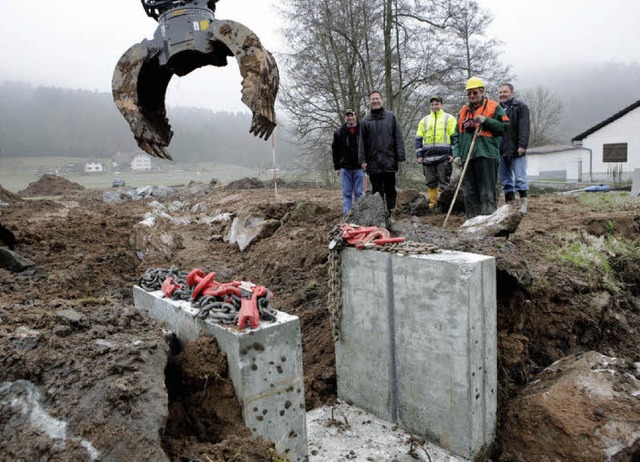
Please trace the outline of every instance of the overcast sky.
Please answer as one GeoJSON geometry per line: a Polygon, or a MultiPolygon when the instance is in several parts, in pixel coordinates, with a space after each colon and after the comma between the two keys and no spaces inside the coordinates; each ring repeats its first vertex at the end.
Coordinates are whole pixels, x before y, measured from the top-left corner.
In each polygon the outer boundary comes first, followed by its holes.
{"type": "MultiPolygon", "coordinates": [[[[153,36],[157,23],[146,15],[139,0],[58,0],[0,0],[0,80],[25,80],[41,85],[109,91],[113,69],[118,59],[132,44],[153,36]]],[[[520,85],[529,86],[544,82],[545,76],[562,67],[577,67],[584,63],[640,62],[640,46],[637,39],[640,15],[640,0],[480,0],[481,4],[493,12],[495,19],[489,30],[490,35],[503,41],[504,59],[511,64],[520,85]]],[[[198,70],[186,77],[172,79],[167,100],[173,105],[209,107],[213,110],[239,110],[245,108],[240,101],[240,75],[235,61],[231,60],[230,65],[223,69],[210,67],[198,70]]],[[[219,0],[216,17],[241,22],[258,34],[266,48],[276,52],[283,47],[278,35],[279,18],[270,0],[219,0]]]]}

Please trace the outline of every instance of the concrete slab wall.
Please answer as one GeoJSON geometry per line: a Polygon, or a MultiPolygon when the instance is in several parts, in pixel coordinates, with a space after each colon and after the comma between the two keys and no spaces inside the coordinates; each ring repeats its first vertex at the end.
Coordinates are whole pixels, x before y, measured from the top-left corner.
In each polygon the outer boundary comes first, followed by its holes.
{"type": "Polygon", "coordinates": [[[399,423],[402,427],[466,458],[478,457],[493,440],[495,429],[497,373],[495,263],[493,258],[457,252],[448,252],[419,256],[405,256],[372,251],[346,249],[342,251],[343,310],[341,328],[341,341],[336,344],[336,363],[338,378],[338,395],[343,399],[388,420],[399,423]]]}
{"type": "Polygon", "coordinates": [[[229,374],[242,409],[244,422],[253,434],[274,442],[278,451],[293,461],[307,461],[307,442],[301,336],[298,318],[279,311],[275,322],[262,322],[258,329],[240,331],[236,326],[225,326],[193,317],[199,311],[191,307],[189,302],[172,301],[164,298],[161,291],[148,292],[136,286],[133,290],[135,306],[148,311],[152,317],[166,321],[177,336],[182,345],[194,340],[201,334],[214,336],[221,350],[227,354],[229,374]]]}

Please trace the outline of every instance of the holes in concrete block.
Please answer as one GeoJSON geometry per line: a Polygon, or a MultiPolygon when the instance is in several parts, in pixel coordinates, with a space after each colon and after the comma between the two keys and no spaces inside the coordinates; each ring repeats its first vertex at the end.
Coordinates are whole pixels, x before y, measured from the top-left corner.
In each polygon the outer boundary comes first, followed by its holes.
{"type": "Polygon", "coordinates": [[[285,412],[286,411],[283,410],[279,411],[279,415],[282,416],[286,415],[285,414],[285,412]]]}
{"type": "Polygon", "coordinates": [[[285,405],[284,404],[285,409],[289,409],[292,405],[291,401],[286,400],[285,405]]]}
{"type": "Polygon", "coordinates": [[[257,364],[254,363],[250,366],[251,370],[256,371],[258,368],[257,364]]]}
{"type": "Polygon", "coordinates": [[[283,373],[283,369],[279,364],[276,368],[279,374],[282,374],[283,373]]]}
{"type": "Polygon", "coordinates": [[[480,398],[480,394],[476,394],[475,397],[476,401],[477,400],[480,398]]]}
{"type": "Polygon", "coordinates": [[[263,409],[262,414],[265,415],[269,412],[268,411],[267,409],[263,409]]]}
{"type": "Polygon", "coordinates": [[[287,358],[283,356],[280,358],[281,362],[286,362],[287,358]]]}
{"type": "Polygon", "coordinates": [[[265,347],[261,343],[255,342],[252,346],[254,350],[258,351],[259,352],[263,352],[265,351],[265,347]]]}
{"type": "Polygon", "coordinates": [[[247,354],[248,352],[248,350],[244,348],[240,350],[240,354],[243,356],[247,354]]]}
{"type": "Polygon", "coordinates": [[[259,415],[259,416],[256,417],[257,420],[261,422],[264,420],[264,417],[259,415]]]}

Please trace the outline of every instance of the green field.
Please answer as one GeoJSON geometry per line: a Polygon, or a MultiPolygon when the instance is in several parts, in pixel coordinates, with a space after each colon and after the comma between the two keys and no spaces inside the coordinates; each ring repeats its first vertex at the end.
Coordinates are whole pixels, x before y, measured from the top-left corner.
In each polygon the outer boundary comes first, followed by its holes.
{"type": "MultiPolygon", "coordinates": [[[[0,185],[9,191],[17,192],[25,188],[32,182],[37,181],[42,174],[49,170],[73,182],[80,184],[85,187],[95,189],[109,188],[113,178],[121,178],[125,179],[127,186],[164,185],[168,186],[186,184],[193,180],[209,183],[213,177],[221,183],[226,183],[244,177],[257,177],[264,181],[272,178],[272,174],[264,171],[231,165],[222,165],[214,163],[194,165],[176,164],[169,162],[162,162],[161,166],[162,170],[157,169],[150,172],[136,172],[128,170],[119,172],[86,173],[74,172],[64,172],[62,167],[68,163],[78,163],[79,158],[55,157],[26,157],[22,158],[0,158],[0,185]]],[[[110,159],[97,159],[107,165],[111,164],[110,159]]]]}

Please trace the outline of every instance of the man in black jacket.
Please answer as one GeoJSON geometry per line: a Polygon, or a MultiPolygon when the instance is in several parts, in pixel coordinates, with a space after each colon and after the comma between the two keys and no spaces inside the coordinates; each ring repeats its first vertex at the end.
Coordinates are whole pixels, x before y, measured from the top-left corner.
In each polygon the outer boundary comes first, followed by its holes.
{"type": "Polygon", "coordinates": [[[506,83],[499,86],[499,97],[501,105],[505,110],[510,122],[506,132],[501,141],[500,150],[501,154],[499,172],[499,180],[505,194],[505,202],[510,203],[515,203],[515,193],[518,192],[520,199],[520,212],[525,215],[527,211],[527,191],[528,191],[526,152],[528,146],[530,130],[530,115],[528,107],[522,102],[514,98],[514,88],[512,84],[506,83]]]}
{"type": "Polygon", "coordinates": [[[356,115],[354,109],[349,109],[345,111],[345,123],[334,132],[334,136],[332,144],[333,164],[337,175],[341,177],[341,185],[343,201],[343,214],[346,215],[352,207],[353,203],[359,199],[364,193],[364,179],[365,175],[358,162],[358,147],[359,125],[356,119],[356,115]]]}
{"type": "Polygon", "coordinates": [[[395,176],[398,169],[398,163],[405,160],[405,148],[400,124],[393,112],[384,110],[382,96],[379,91],[372,91],[369,96],[370,112],[362,121],[360,129],[360,136],[358,150],[358,160],[362,167],[369,175],[373,194],[379,192],[385,200],[390,215],[395,207],[397,194],[395,188],[396,180],[395,176]]]}

